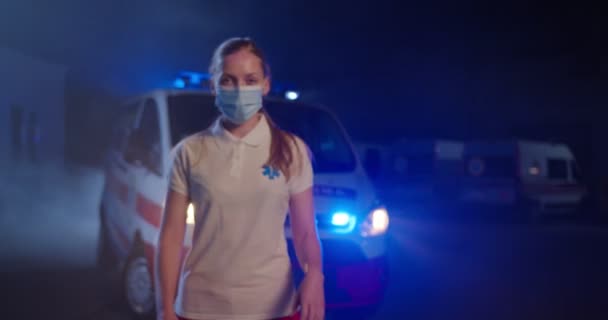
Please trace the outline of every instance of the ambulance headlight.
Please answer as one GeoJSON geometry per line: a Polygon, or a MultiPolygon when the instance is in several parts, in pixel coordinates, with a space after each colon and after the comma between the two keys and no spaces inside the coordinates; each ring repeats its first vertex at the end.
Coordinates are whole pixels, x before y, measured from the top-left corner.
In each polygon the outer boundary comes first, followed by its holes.
{"type": "Polygon", "coordinates": [[[187,224],[194,225],[195,221],[195,211],[194,207],[192,203],[191,202],[188,206],[187,211],[187,218],[186,220],[187,224]]]}
{"type": "Polygon", "coordinates": [[[540,175],[540,166],[539,166],[535,164],[529,167],[528,170],[529,175],[536,176],[540,175]]]}
{"type": "Polygon", "coordinates": [[[537,161],[533,161],[531,165],[528,168],[528,174],[532,176],[539,176],[541,172],[541,168],[539,162],[537,161]]]}
{"type": "Polygon", "coordinates": [[[388,211],[383,207],[378,207],[371,211],[368,215],[366,220],[362,223],[361,228],[363,236],[378,236],[384,234],[388,230],[389,222],[389,218],[388,211]]]}
{"type": "Polygon", "coordinates": [[[296,100],[298,99],[300,95],[299,92],[290,90],[285,92],[285,98],[289,100],[296,100]]]}

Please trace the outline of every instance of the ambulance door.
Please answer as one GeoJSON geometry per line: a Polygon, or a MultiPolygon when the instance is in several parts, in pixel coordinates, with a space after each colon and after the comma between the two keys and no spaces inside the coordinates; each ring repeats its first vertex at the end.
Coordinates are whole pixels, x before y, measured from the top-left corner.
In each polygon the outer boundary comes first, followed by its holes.
{"type": "Polygon", "coordinates": [[[156,99],[149,97],[143,103],[143,109],[138,128],[138,163],[133,169],[134,175],[132,176],[134,188],[136,190],[134,211],[135,231],[139,231],[147,252],[153,247],[160,227],[164,197],[167,190],[167,185],[164,175],[164,159],[169,151],[165,152],[166,148],[161,130],[162,117],[165,113],[160,109],[163,104],[157,103],[156,99]]]}
{"type": "Polygon", "coordinates": [[[115,146],[110,153],[107,171],[108,187],[108,200],[106,206],[107,223],[115,241],[115,245],[119,248],[118,253],[124,258],[130,252],[132,237],[132,220],[130,216],[135,209],[136,194],[134,186],[134,177],[136,165],[132,155],[134,138],[134,134],[141,112],[141,102],[138,101],[130,104],[121,109],[123,113],[117,121],[116,127],[117,129],[115,141],[115,146]]]}

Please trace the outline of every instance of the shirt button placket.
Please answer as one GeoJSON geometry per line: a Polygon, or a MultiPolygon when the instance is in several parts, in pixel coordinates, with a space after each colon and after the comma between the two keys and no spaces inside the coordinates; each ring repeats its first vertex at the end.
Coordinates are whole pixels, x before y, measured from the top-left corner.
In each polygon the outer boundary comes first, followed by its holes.
{"type": "Polygon", "coordinates": [[[236,145],[235,143],[232,147],[231,164],[230,175],[234,177],[237,177],[239,172],[238,167],[239,152],[237,143],[236,145]]]}
{"type": "Polygon", "coordinates": [[[237,154],[237,166],[239,175],[241,174],[243,165],[243,152],[244,152],[243,148],[244,146],[242,142],[239,142],[237,154]]]}

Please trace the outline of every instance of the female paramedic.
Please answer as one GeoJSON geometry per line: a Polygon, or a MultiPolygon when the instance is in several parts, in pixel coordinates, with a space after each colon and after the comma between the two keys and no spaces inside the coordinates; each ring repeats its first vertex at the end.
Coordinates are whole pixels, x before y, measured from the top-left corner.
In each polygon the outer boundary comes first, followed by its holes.
{"type": "Polygon", "coordinates": [[[211,319],[250,320],[289,319],[319,320],[324,318],[325,307],[321,250],[314,219],[312,183],[313,175],[308,149],[301,139],[277,127],[262,106],[263,97],[270,91],[270,70],[260,49],[249,38],[232,38],[221,44],[214,53],[210,68],[212,87],[217,107],[222,114],[210,128],[183,140],[176,147],[160,234],[156,259],[157,302],[159,319],[169,320],[182,319],[202,320],[211,319]],[[289,211],[297,258],[306,275],[296,292],[284,231],[284,222],[289,211]],[[192,247],[181,267],[179,261],[185,230],[187,208],[191,202],[195,209],[195,223],[192,247]]]}

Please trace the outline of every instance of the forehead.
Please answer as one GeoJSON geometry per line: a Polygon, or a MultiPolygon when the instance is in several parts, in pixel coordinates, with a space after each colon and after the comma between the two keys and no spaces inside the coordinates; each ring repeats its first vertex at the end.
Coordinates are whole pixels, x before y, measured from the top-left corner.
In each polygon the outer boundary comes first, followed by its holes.
{"type": "Polygon", "coordinates": [[[251,50],[243,49],[236,52],[225,57],[223,62],[222,71],[226,73],[238,75],[239,74],[263,73],[262,63],[261,59],[250,51],[251,50]]]}

